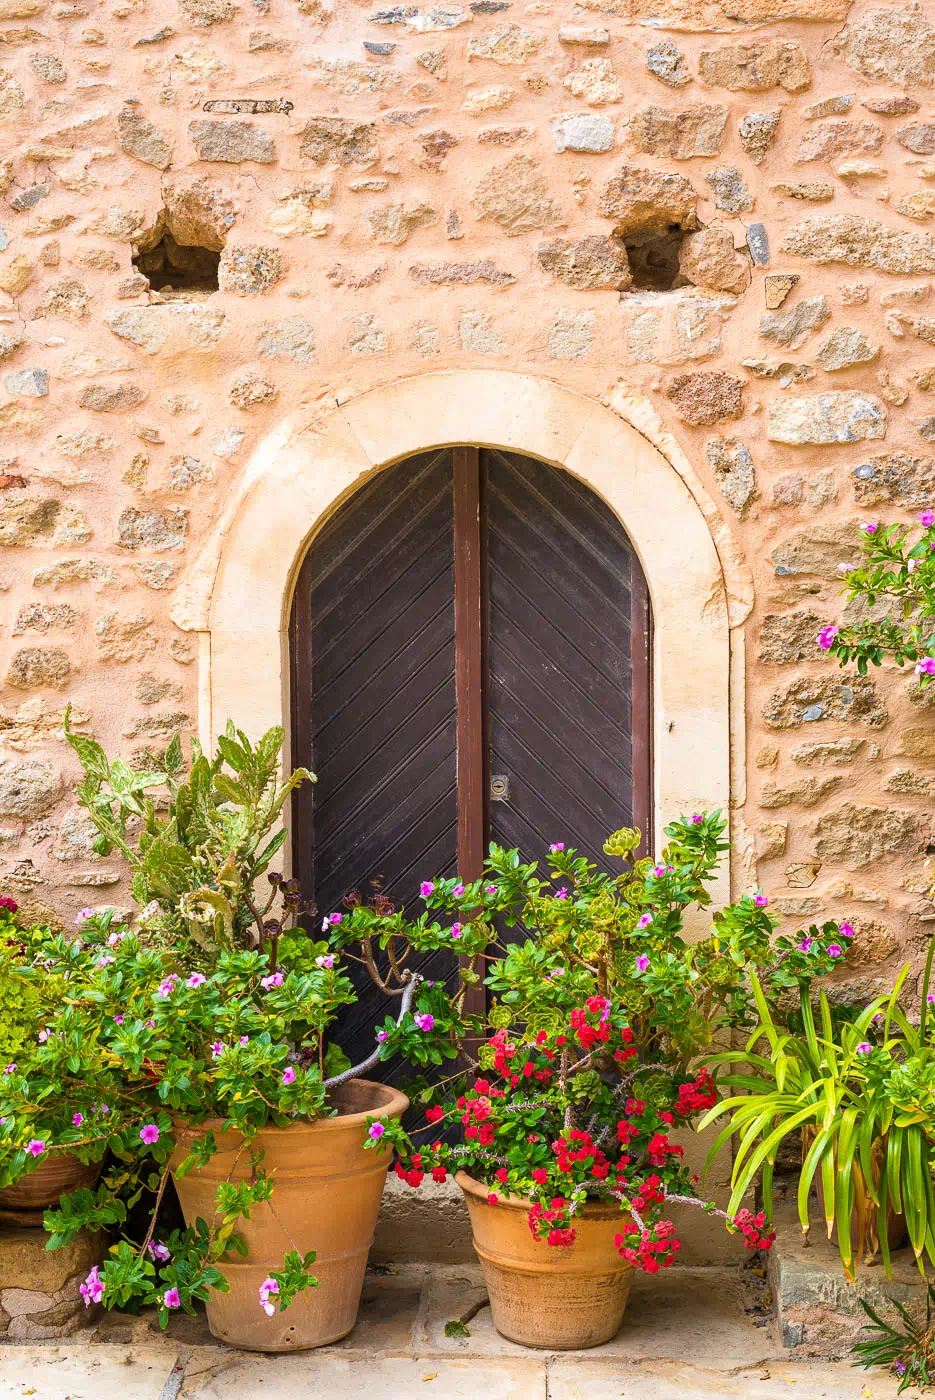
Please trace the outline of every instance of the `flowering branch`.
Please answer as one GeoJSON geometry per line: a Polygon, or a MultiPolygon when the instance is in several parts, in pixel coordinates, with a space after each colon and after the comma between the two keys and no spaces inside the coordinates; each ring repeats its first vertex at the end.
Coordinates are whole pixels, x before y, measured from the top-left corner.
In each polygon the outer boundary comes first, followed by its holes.
{"type": "MultiPolygon", "coordinates": [[[[381,1049],[379,1045],[376,1050],[362,1062],[326,1080],[323,1087],[330,1089],[359,1076],[377,1064],[380,1058],[381,1049]]],[[[417,988],[424,979],[421,974],[407,971],[403,974],[406,980],[396,1024],[400,1025],[409,1011],[417,988]]]]}

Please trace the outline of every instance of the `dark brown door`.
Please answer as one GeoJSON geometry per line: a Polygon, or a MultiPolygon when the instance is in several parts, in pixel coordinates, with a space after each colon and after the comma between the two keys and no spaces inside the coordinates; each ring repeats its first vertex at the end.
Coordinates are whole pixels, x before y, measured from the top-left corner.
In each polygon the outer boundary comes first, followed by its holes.
{"type": "MultiPolygon", "coordinates": [[[[410,458],[380,473],[343,505],[315,538],[299,573],[292,613],[293,759],[315,770],[319,782],[299,792],[294,811],[294,865],[304,889],[325,913],[338,907],[347,890],[381,888],[398,904],[415,905],[419,882],[436,874],[477,875],[488,840],[519,848],[523,858],[540,857],[552,840],[566,840],[603,865],[602,841],[610,830],[633,823],[646,828],[650,806],[649,609],[643,573],[618,519],[589,488],[556,468],[517,454],[459,446],[410,458]]],[[[353,1057],[372,1048],[373,1003],[365,996],[343,1024],[342,1044],[353,1057]]],[[[443,955],[433,955],[421,968],[430,977],[449,973],[443,955]]]]}

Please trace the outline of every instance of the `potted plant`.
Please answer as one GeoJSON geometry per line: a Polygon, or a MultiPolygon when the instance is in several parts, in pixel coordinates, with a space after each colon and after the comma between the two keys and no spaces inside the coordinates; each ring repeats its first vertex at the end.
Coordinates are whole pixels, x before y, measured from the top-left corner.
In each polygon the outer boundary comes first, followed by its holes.
{"type": "MultiPolygon", "coordinates": [[[[402,1092],[360,1077],[395,1048],[400,1035],[384,1031],[365,1063],[353,1067],[329,1036],[339,1009],[355,997],[344,961],[325,938],[310,938],[295,922],[307,914],[292,883],[267,870],[283,839],[272,831],[287,795],[306,773],[278,781],[282,732],[273,730],[254,745],[230,726],[211,761],[196,748],[188,775],[174,740],[160,769],[138,773],[85,736],[68,734],[85,770],[78,795],[100,829],[102,848],[117,846],[133,867],[133,891],[143,907],[134,931],[90,910],[81,911],[75,938],[47,937],[15,973],[25,987],[57,984],[62,996],[0,1084],[0,1180],[23,1183],[38,1165],[67,1156],[98,1164],[106,1154],[138,1170],[155,1190],[155,1210],[142,1242],[125,1234],[83,1286],[87,1301],[118,1307],[140,1302],[157,1306],[163,1326],[172,1311],[205,1300],[212,1332],[234,1345],[284,1351],[320,1345],[345,1335],[353,1325],[388,1162],[363,1151],[371,1116],[393,1122],[408,1104],[402,1092]],[[177,1187],[187,1227],[164,1236],[158,1210],[171,1176],[177,1187]],[[257,880],[266,875],[268,895],[259,898],[257,880]]],[[[45,1217],[52,1247],[70,1242],[81,1228],[121,1230],[127,1210],[108,1173],[99,1187],[71,1192],[45,1217]]],[[[395,1025],[440,1008],[446,995],[403,969],[387,994],[397,999],[395,1025]]],[[[448,1053],[431,1049],[439,1034],[418,1031],[421,1055],[448,1053]]],[[[325,930],[342,920],[338,911],[324,919],[325,930]]]]}
{"type": "Polygon", "coordinates": [[[426,910],[417,917],[355,903],[335,935],[385,948],[447,948],[460,957],[459,1024],[451,1031],[470,1070],[452,1081],[424,1082],[417,1093],[427,1121],[416,1134],[375,1117],[373,1128],[397,1148],[396,1174],[414,1187],[453,1171],[464,1192],[498,1330],[515,1342],[552,1349],[597,1345],[613,1336],[621,1322],[634,1268],[655,1272],[672,1264],[680,1246],[668,1207],[688,1203],[723,1216],[751,1248],[768,1248],[772,1238],[765,1216],[740,1208],[726,1214],[697,1197],[676,1135],[716,1101],[713,1079],[697,1062],[721,1032],[750,1023],[752,1006],[746,973],[755,966],[783,984],[795,968],[832,965],[826,950],[837,934],[833,925],[804,952],[787,938],[775,941],[765,895],[746,896],[714,915],[709,936],[691,944],[683,935],[684,912],[710,903],[708,886],[726,847],[721,813],[696,814],[665,828],[670,841],[657,860],[636,858],[641,833],[627,829],[610,836],[604,851],[624,861],[621,875],[606,874],[559,842],[550,847],[548,874],[521,862],[517,852],[492,847],[480,880],[429,879],[420,887],[426,910]],[[482,980],[493,999],[486,1016],[470,1012],[467,993],[482,980]]]}
{"type": "Polygon", "coordinates": [[[891,1249],[908,1235],[921,1271],[935,1260],[935,1196],[932,1179],[935,1162],[935,1053],[929,989],[934,943],[929,947],[917,1024],[899,1004],[910,968],[906,964],[890,996],[876,999],[849,1019],[834,1023],[825,991],[818,992],[818,1020],[813,1010],[811,981],[803,978],[797,1000],[799,1028],[790,1030],[768,1003],[754,974],[751,979],[760,1017],[742,1052],[711,1057],[721,1063],[741,1060],[746,1068],[723,1076],[722,1083],[744,1091],[713,1106],[700,1126],[725,1116],[727,1121],[711,1151],[709,1162],[729,1139],[737,1135],[740,1145],[733,1162],[731,1206],[742,1200],[760,1172],[767,1214],[771,1213],[772,1168],[780,1141],[793,1132],[802,1134],[804,1152],[796,1200],[802,1231],[809,1232],[809,1192],[816,1183],[829,1238],[835,1231],[845,1276],[853,1281],[860,1256],[870,1258],[879,1250],[889,1275],[891,1249]]]}

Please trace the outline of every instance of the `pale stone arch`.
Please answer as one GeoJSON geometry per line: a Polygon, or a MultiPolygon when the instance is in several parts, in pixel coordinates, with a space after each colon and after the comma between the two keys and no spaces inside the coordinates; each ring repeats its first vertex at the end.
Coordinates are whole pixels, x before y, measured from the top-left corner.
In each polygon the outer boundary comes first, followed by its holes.
{"type": "MultiPolygon", "coordinates": [[[[654,626],[653,655],[654,802],[657,840],[666,821],[697,806],[729,808],[742,799],[742,765],[736,764],[733,792],[731,750],[742,757],[742,632],[738,630],[753,602],[750,575],[713,503],[681,450],[646,400],[621,387],[602,404],[545,378],[495,370],[463,370],[422,375],[370,389],[338,405],[296,413],[258,447],[228,507],[173,600],[172,617],[179,627],[200,633],[200,730],[206,742],[231,718],[252,734],[280,722],[289,728],[288,620],[295,577],[312,537],[334,510],[375,471],[416,452],[461,442],[508,449],[542,458],[590,485],[619,517],[640,559],[651,592],[654,626]],[[731,645],[731,628],[741,645],[731,645]]],[[[727,876],[717,896],[729,897],[727,876]]]]}

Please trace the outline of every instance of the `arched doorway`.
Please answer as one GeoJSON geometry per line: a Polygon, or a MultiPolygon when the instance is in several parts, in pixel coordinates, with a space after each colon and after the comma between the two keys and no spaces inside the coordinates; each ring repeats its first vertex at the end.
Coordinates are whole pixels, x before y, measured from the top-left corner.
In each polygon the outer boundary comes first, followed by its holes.
{"type": "MultiPolygon", "coordinates": [[[[420,881],[435,874],[477,875],[489,840],[519,848],[523,859],[541,858],[551,840],[564,839],[603,865],[602,839],[624,824],[648,829],[650,806],[650,626],[648,593],[638,560],[617,517],[587,485],[540,460],[508,451],[450,446],[410,457],[379,473],[347,500],[316,535],[303,561],[294,591],[290,630],[294,762],[313,768],[319,782],[299,792],[294,815],[293,864],[304,890],[324,912],[336,908],[349,888],[378,885],[398,904],[414,905],[420,881]]],[[[358,1016],[353,1008],[342,1040],[354,1056],[358,1016]]],[[[369,1008],[359,1006],[359,1033],[371,1035],[369,1008]]],[[[427,975],[444,975],[445,967],[428,959],[427,975]]]]}

